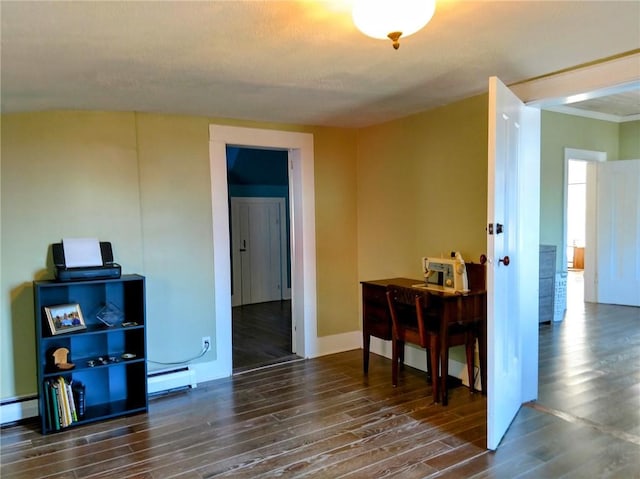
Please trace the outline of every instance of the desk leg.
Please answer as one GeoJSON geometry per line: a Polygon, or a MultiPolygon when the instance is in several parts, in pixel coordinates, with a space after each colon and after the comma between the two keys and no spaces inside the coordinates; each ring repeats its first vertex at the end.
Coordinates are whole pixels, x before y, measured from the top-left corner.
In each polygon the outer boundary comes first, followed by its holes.
{"type": "Polygon", "coordinates": [[[369,364],[370,341],[370,334],[363,332],[363,365],[364,375],[368,374],[369,364]]]}
{"type": "Polygon", "coordinates": [[[440,348],[436,338],[433,338],[431,342],[428,352],[428,369],[431,375],[429,379],[431,380],[433,401],[437,404],[439,400],[439,390],[438,379],[439,381],[438,370],[440,348]]]}
{"type": "Polygon", "coordinates": [[[477,333],[475,335],[473,330],[469,329],[466,334],[467,336],[465,347],[466,361],[469,384],[469,388],[471,393],[475,392],[474,360],[474,356],[477,333]]]}
{"type": "Polygon", "coordinates": [[[438,392],[441,399],[442,405],[445,406],[448,404],[448,390],[447,386],[448,368],[448,332],[445,326],[444,331],[441,335],[440,358],[440,387],[438,392]]]}
{"type": "Polygon", "coordinates": [[[480,369],[481,382],[482,394],[486,396],[487,394],[487,344],[486,321],[484,321],[478,329],[478,339],[479,351],[480,369]]]}

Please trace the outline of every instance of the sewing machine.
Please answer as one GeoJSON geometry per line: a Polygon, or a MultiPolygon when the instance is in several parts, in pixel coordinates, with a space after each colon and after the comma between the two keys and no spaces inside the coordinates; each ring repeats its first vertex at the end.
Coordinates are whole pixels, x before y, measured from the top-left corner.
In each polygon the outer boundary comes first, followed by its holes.
{"type": "Polygon", "coordinates": [[[451,258],[422,257],[422,265],[425,283],[420,285],[415,285],[415,287],[437,290],[448,292],[459,292],[463,293],[469,291],[468,280],[465,262],[459,252],[453,252],[451,258]]]}

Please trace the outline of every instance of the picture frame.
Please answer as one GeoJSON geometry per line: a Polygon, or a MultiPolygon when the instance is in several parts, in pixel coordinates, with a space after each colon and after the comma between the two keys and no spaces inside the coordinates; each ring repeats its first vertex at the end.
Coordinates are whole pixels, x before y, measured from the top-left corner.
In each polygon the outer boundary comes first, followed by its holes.
{"type": "Polygon", "coordinates": [[[50,329],[52,335],[57,335],[80,330],[86,329],[86,327],[82,312],[79,304],[75,303],[55,305],[44,307],[50,329]]]}

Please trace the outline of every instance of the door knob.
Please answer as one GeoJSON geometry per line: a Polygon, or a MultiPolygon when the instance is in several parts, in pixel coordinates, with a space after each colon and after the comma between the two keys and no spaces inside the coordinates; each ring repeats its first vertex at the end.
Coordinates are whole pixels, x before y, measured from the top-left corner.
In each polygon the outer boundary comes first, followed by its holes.
{"type": "Polygon", "coordinates": [[[504,258],[500,259],[499,258],[499,263],[503,263],[505,265],[503,266],[508,266],[510,262],[509,256],[505,256],[504,258]]]}

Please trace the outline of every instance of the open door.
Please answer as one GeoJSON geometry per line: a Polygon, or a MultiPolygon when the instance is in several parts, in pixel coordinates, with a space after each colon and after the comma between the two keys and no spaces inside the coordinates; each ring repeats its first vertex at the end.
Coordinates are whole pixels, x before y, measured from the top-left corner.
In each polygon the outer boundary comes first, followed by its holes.
{"type": "Polygon", "coordinates": [[[487,268],[487,447],[495,450],[522,404],[537,397],[538,327],[539,203],[540,151],[540,111],[526,106],[496,77],[491,77],[489,83],[488,191],[487,268]]]}
{"type": "Polygon", "coordinates": [[[640,306],[640,159],[597,163],[597,205],[596,209],[598,238],[597,243],[597,302],[633,306],[640,306]]]}

